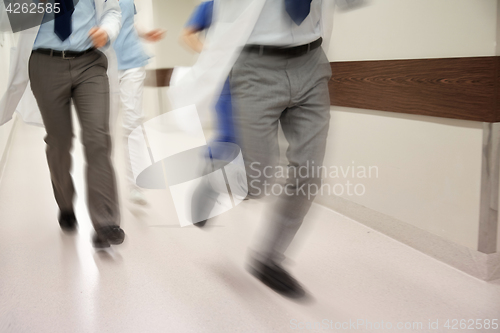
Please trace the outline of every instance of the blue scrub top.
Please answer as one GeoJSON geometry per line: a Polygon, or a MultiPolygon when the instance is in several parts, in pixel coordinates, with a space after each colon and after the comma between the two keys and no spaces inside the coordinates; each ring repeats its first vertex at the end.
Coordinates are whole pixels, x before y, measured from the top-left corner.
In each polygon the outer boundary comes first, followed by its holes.
{"type": "Polygon", "coordinates": [[[214,1],[207,1],[202,3],[196,8],[191,17],[186,25],[188,27],[190,27],[197,31],[201,31],[206,29],[210,26],[212,22],[213,11],[214,1]]]}
{"type": "Polygon", "coordinates": [[[113,45],[116,53],[118,64],[118,70],[124,70],[146,66],[148,62],[149,56],[144,51],[134,26],[134,16],[136,13],[135,5],[133,0],[120,0],[119,3],[122,14],[122,28],[116,40],[113,45]]]}
{"type": "MultiPolygon", "coordinates": [[[[229,79],[227,79],[224,85],[220,96],[215,106],[215,108],[217,115],[217,124],[218,132],[215,141],[218,142],[228,142],[237,143],[236,131],[233,119],[232,108],[232,104],[229,79]]],[[[202,31],[208,29],[212,23],[214,1],[207,1],[202,3],[197,7],[185,26],[192,28],[196,31],[202,31]]],[[[211,157],[218,158],[211,154],[217,155],[221,153],[213,150],[209,153],[211,157]]]]}

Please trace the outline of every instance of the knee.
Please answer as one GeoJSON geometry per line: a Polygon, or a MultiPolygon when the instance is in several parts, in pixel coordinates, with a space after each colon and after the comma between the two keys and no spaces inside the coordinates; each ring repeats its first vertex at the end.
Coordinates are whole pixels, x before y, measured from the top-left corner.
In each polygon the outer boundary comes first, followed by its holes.
{"type": "Polygon", "coordinates": [[[65,136],[61,137],[47,134],[44,139],[44,140],[47,145],[47,151],[56,151],[64,153],[65,152],[69,153],[71,151],[72,147],[72,136],[65,136]]]}
{"type": "Polygon", "coordinates": [[[314,165],[308,165],[303,165],[289,169],[288,183],[293,183],[297,186],[307,185],[316,186],[320,186],[321,182],[322,176],[320,168],[319,168],[314,165]]]}
{"type": "Polygon", "coordinates": [[[95,155],[109,154],[111,149],[111,141],[109,133],[104,131],[95,131],[90,133],[82,138],[82,143],[85,148],[86,154],[91,157],[95,155]]]}

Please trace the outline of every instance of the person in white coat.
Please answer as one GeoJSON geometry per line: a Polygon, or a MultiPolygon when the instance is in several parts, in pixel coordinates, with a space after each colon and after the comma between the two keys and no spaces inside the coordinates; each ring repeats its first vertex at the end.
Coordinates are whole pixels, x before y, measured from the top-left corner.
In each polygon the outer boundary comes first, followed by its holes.
{"type": "Polygon", "coordinates": [[[272,176],[266,177],[277,164],[279,158],[278,139],[278,125],[282,128],[289,145],[287,152],[289,175],[288,179],[265,221],[265,229],[249,263],[251,273],[270,288],[288,297],[301,297],[305,295],[305,291],[283,266],[286,251],[300,227],[314,199],[314,194],[307,190],[321,185],[321,178],[311,168],[321,166],[324,156],[330,116],[330,106],[328,84],[331,73],[330,65],[323,49],[327,50],[332,26],[333,8],[335,3],[347,9],[361,4],[364,0],[244,0],[237,2],[229,0],[215,0],[213,32],[192,71],[168,91],[174,108],[179,108],[193,103],[202,114],[212,104],[215,96],[222,86],[226,74],[230,73],[231,89],[234,103],[237,128],[241,136],[241,146],[246,167],[249,195],[254,198],[269,195],[269,186],[273,181],[272,176]]]}
{"type": "Polygon", "coordinates": [[[109,85],[106,71],[108,66],[107,57],[98,49],[109,45],[119,33],[121,24],[120,8],[117,0],[79,0],[75,6],[72,0],[55,0],[54,5],[60,5],[60,13],[46,12],[40,17],[41,26],[22,31],[17,49],[18,53],[12,63],[7,92],[0,101],[0,125],[11,119],[14,111],[18,110],[25,121],[32,123],[40,123],[39,114],[47,133],[45,138],[47,156],[55,198],[59,208],[59,223],[63,231],[74,231],[78,227],[73,208],[74,188],[70,173],[72,160],[70,152],[73,138],[71,111],[71,101],[74,105],[80,122],[86,159],[87,191],[88,208],[95,231],[93,242],[94,247],[101,248],[124,242],[125,233],[120,227],[120,218],[114,169],[111,162],[111,143],[109,129],[109,85]],[[29,82],[39,110],[29,103],[24,103],[25,109],[20,102],[32,99],[28,86],[29,82]]]}

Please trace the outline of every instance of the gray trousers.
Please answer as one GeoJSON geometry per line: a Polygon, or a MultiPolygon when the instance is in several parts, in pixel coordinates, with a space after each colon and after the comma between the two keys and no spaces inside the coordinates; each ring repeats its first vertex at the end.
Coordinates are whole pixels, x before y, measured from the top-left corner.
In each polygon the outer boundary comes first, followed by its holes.
{"type": "Polygon", "coordinates": [[[101,51],[95,51],[70,60],[32,52],[29,62],[29,75],[33,92],[40,110],[47,134],[45,138],[46,152],[55,198],[61,211],[72,211],[75,192],[70,172],[72,161],[71,153],[73,133],[70,101],[73,100],[80,124],[86,160],[87,199],[90,216],[95,229],[105,226],[119,224],[119,211],[115,175],[111,160],[111,143],[109,129],[109,85],[106,71],[108,64],[106,56],[101,51]]]}
{"type": "Polygon", "coordinates": [[[276,204],[266,222],[267,229],[262,240],[262,247],[258,251],[264,260],[282,261],[286,250],[300,227],[314,199],[315,191],[309,191],[311,185],[320,186],[321,178],[317,171],[317,167],[322,165],[324,156],[330,117],[330,105],[328,83],[331,76],[331,67],[321,47],[302,56],[291,58],[276,56],[261,56],[257,53],[243,52],[234,66],[230,78],[232,93],[234,99],[236,123],[241,134],[241,145],[247,171],[249,195],[257,197],[272,193],[268,185],[272,184],[279,158],[278,135],[278,127],[280,123],[289,146],[286,153],[289,175],[276,204]]]}

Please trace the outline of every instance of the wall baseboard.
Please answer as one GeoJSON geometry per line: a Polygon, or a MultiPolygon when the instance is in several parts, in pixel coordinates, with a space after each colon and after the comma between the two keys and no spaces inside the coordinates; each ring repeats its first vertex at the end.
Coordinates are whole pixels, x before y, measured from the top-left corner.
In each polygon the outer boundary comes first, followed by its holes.
{"type": "Polygon", "coordinates": [[[500,279],[500,253],[486,254],[480,252],[452,242],[443,238],[399,220],[343,198],[334,196],[316,197],[316,203],[333,210],[357,222],[367,226],[415,249],[457,269],[465,273],[485,281],[489,281],[500,279]]]}

